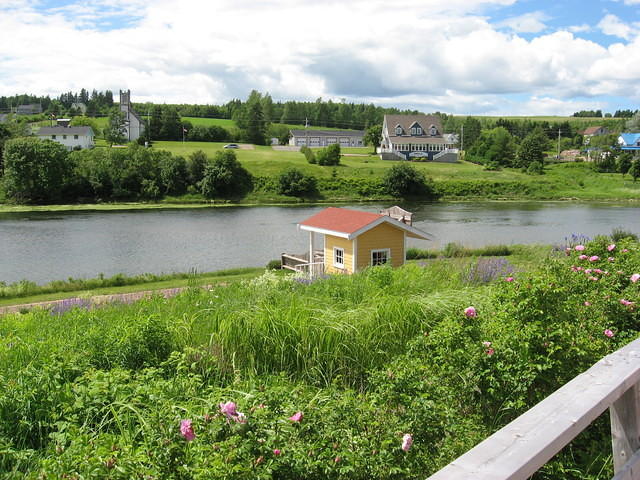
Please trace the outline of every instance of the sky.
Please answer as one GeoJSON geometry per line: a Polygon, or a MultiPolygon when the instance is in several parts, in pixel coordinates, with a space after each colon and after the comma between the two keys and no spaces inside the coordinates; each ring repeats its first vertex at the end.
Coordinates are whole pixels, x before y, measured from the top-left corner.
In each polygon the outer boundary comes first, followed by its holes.
{"type": "Polygon", "coordinates": [[[31,94],[57,96],[62,92],[90,89],[120,91],[130,89],[133,102],[222,104],[234,98],[245,99],[252,89],[270,93],[274,100],[333,100],[457,114],[496,115],[569,115],[582,109],[610,111],[640,108],[640,0],[253,0],[84,0],[0,0],[0,95],[31,94]]]}

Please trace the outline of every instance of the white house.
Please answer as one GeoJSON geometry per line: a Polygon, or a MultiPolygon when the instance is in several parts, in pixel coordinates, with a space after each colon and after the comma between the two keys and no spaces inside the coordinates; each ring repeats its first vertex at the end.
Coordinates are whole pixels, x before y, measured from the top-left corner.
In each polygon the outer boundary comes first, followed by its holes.
{"type": "Polygon", "coordinates": [[[130,89],[125,92],[120,90],[120,102],[119,106],[120,110],[123,114],[125,122],[125,136],[128,141],[135,141],[143,134],[144,128],[144,123],[140,116],[133,110],[130,99],[130,89]]]}
{"type": "Polygon", "coordinates": [[[36,133],[37,137],[43,140],[48,139],[59,143],[65,146],[70,150],[78,147],[81,148],[94,148],[94,133],[91,127],[85,126],[56,126],[54,127],[41,127],[39,131],[36,133]]]}
{"type": "Polygon", "coordinates": [[[338,143],[342,147],[360,147],[364,146],[363,137],[364,139],[364,131],[350,130],[326,130],[304,129],[295,129],[290,131],[290,136],[289,145],[295,146],[324,147],[329,145],[338,143]]]}
{"type": "Polygon", "coordinates": [[[458,162],[458,151],[455,147],[456,137],[444,133],[439,116],[419,114],[420,115],[384,115],[381,145],[380,150],[381,158],[385,160],[412,160],[423,161],[458,162]]]}

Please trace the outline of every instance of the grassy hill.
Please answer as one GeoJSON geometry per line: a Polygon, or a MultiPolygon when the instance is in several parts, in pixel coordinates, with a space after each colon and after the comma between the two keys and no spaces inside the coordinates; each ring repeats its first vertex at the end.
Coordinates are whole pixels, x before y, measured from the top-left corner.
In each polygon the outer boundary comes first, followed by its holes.
{"type": "MultiPolygon", "coordinates": [[[[550,199],[640,199],[640,182],[633,182],[630,177],[617,174],[596,173],[588,163],[574,163],[546,165],[544,175],[529,175],[515,169],[504,169],[497,171],[484,170],[482,166],[467,162],[455,164],[428,162],[414,162],[413,166],[442,186],[445,196],[505,198],[550,199]]],[[[367,154],[371,149],[344,149],[342,153],[356,153],[364,156],[342,156],[340,166],[334,168],[309,164],[300,152],[278,151],[268,146],[256,146],[251,149],[236,149],[236,155],[245,168],[253,175],[259,177],[275,177],[292,166],[321,180],[335,178],[349,180],[380,181],[391,167],[403,162],[382,160],[376,155],[367,154]]],[[[156,142],[155,148],[165,149],[177,155],[187,156],[197,150],[202,150],[210,156],[223,147],[223,143],[189,142],[156,142]]],[[[358,200],[357,195],[348,198],[358,200]]]]}

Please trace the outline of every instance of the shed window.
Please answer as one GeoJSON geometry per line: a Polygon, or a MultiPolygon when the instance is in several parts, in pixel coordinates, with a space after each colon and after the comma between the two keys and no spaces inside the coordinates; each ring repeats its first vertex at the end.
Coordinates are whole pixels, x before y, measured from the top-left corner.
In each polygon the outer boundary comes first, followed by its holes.
{"type": "Polygon", "coordinates": [[[371,266],[383,265],[387,263],[390,259],[390,249],[380,249],[376,250],[371,250],[371,266]]]}
{"type": "Polygon", "coordinates": [[[52,139],[56,139],[56,135],[51,135],[51,137],[52,139]]]}
{"type": "Polygon", "coordinates": [[[333,251],[334,257],[334,266],[340,268],[344,268],[344,249],[342,248],[334,247],[333,251]]]}
{"type": "Polygon", "coordinates": [[[74,135],[74,139],[77,140],[79,138],[78,135],[74,135]]]}
{"type": "Polygon", "coordinates": [[[63,135],[63,139],[66,139],[67,137],[67,135],[63,135]]]}

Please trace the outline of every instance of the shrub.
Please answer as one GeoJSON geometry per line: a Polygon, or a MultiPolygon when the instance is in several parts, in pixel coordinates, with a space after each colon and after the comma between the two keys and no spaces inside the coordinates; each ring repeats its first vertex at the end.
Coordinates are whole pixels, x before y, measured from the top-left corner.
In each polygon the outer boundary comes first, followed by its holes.
{"type": "Polygon", "coordinates": [[[405,163],[393,166],[386,173],[383,181],[387,191],[391,195],[395,197],[409,197],[414,196],[431,197],[435,196],[433,184],[431,180],[426,178],[422,172],[411,166],[405,163]]]}
{"type": "Polygon", "coordinates": [[[276,259],[269,261],[266,266],[266,269],[271,270],[280,270],[282,265],[281,260],[274,260],[276,259]]]}
{"type": "Polygon", "coordinates": [[[334,166],[340,164],[340,144],[333,144],[329,146],[322,149],[317,152],[316,158],[319,165],[328,166],[334,166]]]}
{"type": "Polygon", "coordinates": [[[621,227],[617,227],[612,230],[611,238],[614,242],[618,242],[624,239],[630,239],[638,242],[638,235],[632,232],[621,227]]]}
{"type": "Polygon", "coordinates": [[[201,192],[206,198],[225,197],[238,197],[243,195],[252,189],[252,178],[249,172],[241,166],[234,152],[230,150],[217,151],[212,162],[208,163],[205,169],[203,180],[201,182],[201,192]]]}
{"type": "Polygon", "coordinates": [[[312,164],[316,164],[317,163],[315,154],[314,153],[310,148],[305,145],[300,148],[300,152],[304,154],[306,159],[308,163],[312,164]]]}
{"type": "Polygon", "coordinates": [[[535,161],[528,166],[527,170],[526,170],[528,174],[533,175],[540,175],[544,173],[543,165],[541,162],[535,161]]]}
{"type": "Polygon", "coordinates": [[[299,170],[292,167],[281,174],[278,179],[278,193],[290,196],[297,196],[297,197],[314,194],[317,190],[317,181],[315,177],[311,176],[307,176],[299,170]]]}

